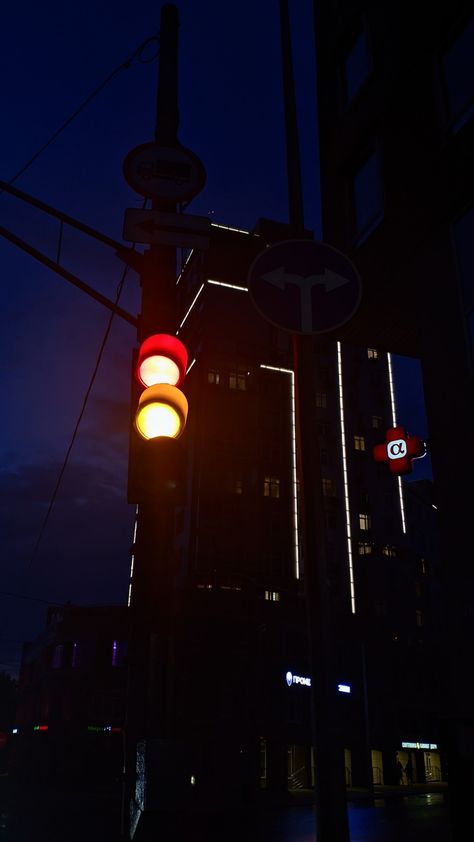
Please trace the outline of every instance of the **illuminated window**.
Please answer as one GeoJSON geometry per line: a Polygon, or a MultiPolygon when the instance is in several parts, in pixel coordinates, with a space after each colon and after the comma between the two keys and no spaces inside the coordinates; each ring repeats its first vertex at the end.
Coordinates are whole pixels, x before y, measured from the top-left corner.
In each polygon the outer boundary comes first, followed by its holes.
{"type": "Polygon", "coordinates": [[[365,451],[365,436],[355,435],[354,438],[354,447],[356,451],[361,451],[359,452],[365,451]]]}
{"type": "Polygon", "coordinates": [[[246,390],[248,373],[247,370],[240,366],[235,370],[229,373],[229,388],[239,390],[246,390]]]}
{"type": "Polygon", "coordinates": [[[324,496],[332,497],[336,497],[336,487],[333,479],[326,478],[322,478],[322,488],[324,496]]]}
{"type": "Polygon", "coordinates": [[[388,545],[384,545],[382,548],[382,554],[386,556],[392,557],[396,557],[397,553],[395,547],[388,545]]]}
{"type": "Polygon", "coordinates": [[[379,354],[378,350],[371,348],[367,348],[367,353],[368,359],[375,359],[375,360],[379,358],[379,354]]]}
{"type": "Polygon", "coordinates": [[[423,575],[428,575],[430,572],[430,567],[429,562],[425,558],[421,558],[420,561],[421,571],[423,575]]]}
{"type": "Polygon", "coordinates": [[[375,429],[381,429],[382,427],[382,417],[377,415],[373,415],[372,418],[372,428],[375,429]]]}
{"type": "Polygon", "coordinates": [[[369,514],[365,513],[359,513],[359,528],[364,531],[366,531],[370,530],[371,526],[371,519],[369,514]]]}
{"type": "Polygon", "coordinates": [[[214,369],[209,369],[208,374],[208,383],[218,385],[220,381],[220,374],[218,370],[214,369]]]}
{"type": "Polygon", "coordinates": [[[325,392],[316,392],[316,407],[321,408],[327,408],[327,396],[325,392]]]}
{"type": "Polygon", "coordinates": [[[275,591],[265,590],[265,600],[270,601],[280,601],[280,593],[275,591]]]}
{"type": "Polygon", "coordinates": [[[265,497],[280,498],[280,479],[276,477],[272,476],[268,476],[264,478],[263,493],[265,497]]]}
{"type": "Polygon", "coordinates": [[[416,610],[416,623],[417,627],[422,627],[423,625],[423,614],[421,610],[416,610]]]}
{"type": "Polygon", "coordinates": [[[367,542],[362,541],[358,542],[358,554],[361,555],[367,555],[372,554],[373,549],[373,545],[372,544],[368,542],[367,542]]]}

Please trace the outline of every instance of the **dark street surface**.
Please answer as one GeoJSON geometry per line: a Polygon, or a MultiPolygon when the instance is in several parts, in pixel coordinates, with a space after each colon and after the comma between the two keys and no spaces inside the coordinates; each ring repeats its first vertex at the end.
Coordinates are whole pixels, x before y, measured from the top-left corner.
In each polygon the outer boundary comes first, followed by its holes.
{"type": "MultiPolygon", "coordinates": [[[[4,775],[0,777],[0,842],[125,842],[126,838],[121,833],[121,800],[119,791],[72,792],[65,789],[20,786],[4,775]]],[[[276,842],[315,842],[314,812],[312,806],[293,806],[280,809],[265,809],[256,813],[241,815],[228,812],[204,818],[195,816],[191,820],[174,816],[169,821],[163,820],[158,831],[146,839],[169,842],[276,842]]],[[[377,798],[373,807],[363,801],[349,802],[348,809],[351,842],[451,842],[446,802],[443,793],[426,793],[401,795],[396,797],[377,798]]],[[[135,838],[139,842],[142,838],[139,833],[135,838]]]]}

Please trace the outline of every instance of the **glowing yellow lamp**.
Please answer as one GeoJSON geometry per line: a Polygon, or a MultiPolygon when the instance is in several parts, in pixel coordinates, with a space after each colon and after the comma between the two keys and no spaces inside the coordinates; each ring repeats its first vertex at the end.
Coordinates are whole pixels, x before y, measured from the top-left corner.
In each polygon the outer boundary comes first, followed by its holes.
{"type": "Polygon", "coordinates": [[[160,383],[144,390],[140,397],[135,420],[135,426],[139,434],[146,440],[162,437],[178,438],[184,430],[188,411],[188,403],[184,394],[174,386],[164,383],[160,383]]]}

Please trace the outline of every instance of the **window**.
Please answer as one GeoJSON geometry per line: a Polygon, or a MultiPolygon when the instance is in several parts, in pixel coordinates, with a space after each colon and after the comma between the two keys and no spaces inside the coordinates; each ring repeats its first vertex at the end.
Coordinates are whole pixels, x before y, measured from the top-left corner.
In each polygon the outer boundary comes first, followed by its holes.
{"type": "Polygon", "coordinates": [[[327,478],[322,478],[322,488],[324,496],[332,497],[336,497],[336,488],[334,480],[327,478]]]}
{"type": "Polygon", "coordinates": [[[420,566],[422,575],[429,575],[430,571],[430,566],[428,560],[424,558],[420,558],[420,566]]]}
{"type": "Polygon", "coordinates": [[[417,609],[416,612],[416,623],[417,627],[422,627],[423,625],[423,614],[421,610],[417,609]]]}
{"type": "Polygon", "coordinates": [[[276,477],[272,476],[265,476],[264,481],[263,492],[265,497],[280,498],[280,479],[276,477]]]}
{"type": "Polygon", "coordinates": [[[209,369],[208,374],[208,383],[216,385],[218,385],[220,381],[220,374],[218,370],[214,369],[209,369]]]}
{"type": "Polygon", "coordinates": [[[59,644],[54,647],[52,654],[52,658],[51,665],[53,669],[57,669],[61,668],[63,660],[64,644],[59,644]]]}
{"type": "Polygon", "coordinates": [[[365,437],[360,435],[354,435],[354,449],[357,451],[365,451],[365,437]]]}
{"type": "Polygon", "coordinates": [[[382,548],[382,554],[389,557],[396,557],[397,553],[395,547],[388,545],[384,545],[382,548]]]}
{"type": "Polygon", "coordinates": [[[371,543],[363,541],[359,541],[358,544],[358,554],[361,555],[368,555],[372,554],[373,549],[373,545],[371,543]]]}
{"type": "Polygon", "coordinates": [[[368,42],[366,33],[362,32],[352,44],[345,59],[344,66],[344,91],[346,103],[351,102],[369,76],[370,66],[368,42]]]}
{"type": "Polygon", "coordinates": [[[465,318],[467,341],[471,359],[471,366],[474,366],[474,253],[472,247],[472,243],[474,239],[474,207],[472,207],[460,218],[455,223],[453,229],[454,244],[456,253],[457,266],[460,282],[462,306],[465,318]]]}
{"type": "Polygon", "coordinates": [[[382,417],[377,415],[373,415],[372,418],[372,428],[375,429],[381,429],[382,427],[382,417]]]}
{"type": "Polygon", "coordinates": [[[365,513],[359,513],[359,527],[360,529],[365,531],[370,530],[371,526],[371,518],[369,514],[365,513]]]}
{"type": "Polygon", "coordinates": [[[381,220],[383,212],[383,202],[379,158],[377,152],[373,151],[364,161],[355,174],[353,184],[354,213],[355,233],[358,244],[362,243],[365,238],[371,233],[381,220]]]}
{"type": "Polygon", "coordinates": [[[452,128],[455,132],[464,124],[474,111],[474,18],[463,30],[442,57],[442,65],[445,101],[448,118],[452,124],[452,128]]]}
{"type": "Polygon", "coordinates": [[[327,394],[324,392],[316,392],[316,407],[321,408],[327,408],[327,394]]]}
{"type": "Polygon", "coordinates": [[[280,601],[280,593],[275,591],[265,590],[265,600],[268,601],[273,601],[275,602],[280,601]]]}
{"type": "Polygon", "coordinates": [[[227,477],[226,489],[229,493],[241,495],[243,492],[243,480],[241,476],[234,473],[236,472],[230,472],[227,477]]]}
{"type": "Polygon", "coordinates": [[[247,379],[248,373],[246,369],[240,366],[234,370],[229,373],[229,388],[243,391],[246,390],[247,384],[247,379]]]}
{"type": "Polygon", "coordinates": [[[367,348],[367,353],[368,359],[372,359],[376,360],[379,358],[379,354],[378,350],[371,348],[367,348]]]}

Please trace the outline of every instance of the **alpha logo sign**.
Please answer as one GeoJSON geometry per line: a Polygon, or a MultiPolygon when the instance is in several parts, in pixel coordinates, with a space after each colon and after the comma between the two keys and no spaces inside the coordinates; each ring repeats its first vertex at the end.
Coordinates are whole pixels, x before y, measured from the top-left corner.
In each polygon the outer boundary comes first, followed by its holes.
{"type": "Polygon", "coordinates": [[[283,241],[267,248],[253,261],[248,274],[248,289],[255,306],[266,319],[282,329],[301,334],[317,334],[332,330],[348,321],[359,307],[362,292],[359,274],[350,260],[338,250],[322,242],[295,239],[283,241]]]}
{"type": "Polygon", "coordinates": [[[292,673],[291,671],[287,671],[286,676],[286,682],[289,687],[293,685],[297,685],[297,684],[305,686],[311,686],[311,678],[307,677],[303,677],[292,673]]]}
{"type": "Polygon", "coordinates": [[[426,453],[426,447],[424,442],[417,436],[409,436],[402,426],[391,427],[387,432],[385,443],[376,445],[373,449],[373,456],[376,462],[388,462],[390,472],[400,475],[407,474],[412,471],[412,460],[423,457],[426,453]]]}

